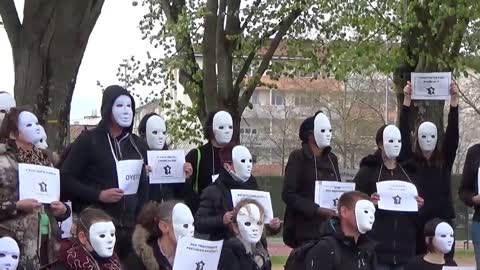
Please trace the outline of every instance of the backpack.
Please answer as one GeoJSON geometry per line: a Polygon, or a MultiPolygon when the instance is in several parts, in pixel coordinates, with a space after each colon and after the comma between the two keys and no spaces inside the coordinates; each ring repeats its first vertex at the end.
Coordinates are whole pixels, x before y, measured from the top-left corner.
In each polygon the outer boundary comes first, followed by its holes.
{"type": "Polygon", "coordinates": [[[309,241],[303,244],[299,247],[293,250],[289,256],[284,267],[284,270],[302,270],[307,269],[306,254],[320,241],[325,240],[330,243],[328,244],[333,247],[334,265],[334,269],[339,269],[341,262],[341,253],[338,245],[336,239],[332,236],[325,236],[319,240],[315,240],[309,241]]]}

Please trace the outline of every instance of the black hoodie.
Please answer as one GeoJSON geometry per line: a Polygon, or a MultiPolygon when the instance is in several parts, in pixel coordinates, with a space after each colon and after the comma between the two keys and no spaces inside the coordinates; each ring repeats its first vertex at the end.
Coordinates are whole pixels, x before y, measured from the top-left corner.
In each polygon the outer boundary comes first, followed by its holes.
{"type": "Polygon", "coordinates": [[[218,268],[218,270],[272,270],[272,264],[267,250],[263,246],[261,242],[257,243],[254,253],[256,254],[247,253],[245,248],[242,242],[236,237],[232,237],[224,242],[218,268]],[[262,262],[259,267],[256,262],[257,260],[262,262]]]}
{"type": "Polygon", "coordinates": [[[478,189],[479,189],[478,184],[480,164],[480,144],[478,144],[473,146],[468,150],[465,161],[462,177],[461,184],[458,191],[460,199],[464,202],[466,206],[470,207],[474,207],[475,212],[473,217],[473,221],[478,222],[480,221],[480,205],[474,203],[473,197],[479,194],[478,189]]]}
{"type": "Polygon", "coordinates": [[[135,113],[135,105],[134,100],[127,90],[119,86],[110,86],[104,91],[101,108],[102,120],[96,128],[82,133],[73,144],[61,167],[61,189],[63,197],[71,199],[74,211],[78,213],[85,208],[92,205],[106,211],[114,220],[116,226],[131,228],[135,225],[136,214],[148,200],[148,182],[143,168],[137,195],[125,195],[118,203],[105,203],[98,201],[101,191],[112,188],[118,188],[118,183],[115,158],[113,157],[111,145],[118,160],[141,159],[146,160],[146,147],[139,137],[131,133],[133,124],[129,127],[124,129],[122,134],[116,138],[112,138],[109,131],[111,119],[111,113],[114,101],[121,95],[128,95],[132,101],[132,109],[135,113]]]}

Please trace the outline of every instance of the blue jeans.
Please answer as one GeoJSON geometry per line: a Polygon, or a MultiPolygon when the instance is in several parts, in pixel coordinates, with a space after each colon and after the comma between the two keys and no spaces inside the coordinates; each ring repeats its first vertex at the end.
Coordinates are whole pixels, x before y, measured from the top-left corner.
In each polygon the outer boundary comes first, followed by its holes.
{"type": "Polygon", "coordinates": [[[389,265],[377,264],[376,270],[403,270],[404,268],[403,266],[395,265],[389,265]]]}
{"type": "Polygon", "coordinates": [[[472,239],[474,247],[475,257],[477,268],[478,269],[480,269],[480,222],[472,222],[471,231],[472,239]]]}

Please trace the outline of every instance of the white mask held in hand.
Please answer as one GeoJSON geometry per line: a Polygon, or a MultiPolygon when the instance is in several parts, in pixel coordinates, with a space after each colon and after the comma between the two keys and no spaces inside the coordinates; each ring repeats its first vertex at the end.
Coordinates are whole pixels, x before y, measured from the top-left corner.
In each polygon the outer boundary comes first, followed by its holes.
{"type": "Polygon", "coordinates": [[[438,224],[435,230],[435,235],[433,239],[433,243],[434,247],[442,253],[445,254],[449,253],[451,251],[454,241],[454,233],[453,228],[447,223],[443,222],[438,224]]]}
{"type": "Polygon", "coordinates": [[[133,116],[132,101],[130,97],[126,95],[120,95],[114,102],[112,109],[112,114],[115,121],[119,126],[123,128],[127,128],[131,126],[133,118],[133,116]]]}
{"type": "Polygon", "coordinates": [[[166,139],[166,125],[164,119],[157,115],[153,115],[149,117],[146,123],[146,138],[148,146],[152,150],[162,150],[164,147],[166,139]]]}
{"type": "Polygon", "coordinates": [[[20,257],[20,252],[19,247],[16,241],[10,237],[4,237],[0,238],[0,270],[13,270],[17,269],[20,257]]]}
{"type": "Polygon", "coordinates": [[[5,93],[0,93],[0,124],[2,120],[3,121],[4,118],[6,113],[8,113],[12,107],[16,107],[16,103],[15,100],[12,95],[7,92],[3,92],[5,93]]]}
{"type": "Polygon", "coordinates": [[[214,115],[213,119],[212,128],[215,139],[218,144],[223,145],[229,144],[231,140],[233,135],[233,120],[231,116],[228,112],[223,111],[219,111],[214,115]]]}
{"type": "Polygon", "coordinates": [[[357,227],[358,231],[362,234],[364,234],[372,229],[375,219],[375,208],[374,204],[370,201],[366,200],[360,200],[356,202],[355,207],[355,215],[357,227]]]}
{"type": "Polygon", "coordinates": [[[172,213],[172,221],[175,237],[177,241],[183,237],[194,237],[194,219],[189,207],[182,203],[177,203],[174,207],[172,213]]]}
{"type": "Polygon", "coordinates": [[[232,157],[233,165],[235,172],[234,171],[235,174],[241,181],[246,182],[251,177],[253,164],[252,157],[252,156],[249,150],[244,146],[235,146],[232,150],[232,157]]]}
{"type": "Polygon", "coordinates": [[[40,126],[42,137],[40,141],[35,144],[36,147],[40,149],[46,150],[48,147],[47,139],[47,135],[43,126],[40,126]]]}
{"type": "Polygon", "coordinates": [[[20,134],[28,143],[35,144],[39,142],[42,138],[41,126],[40,125],[36,116],[32,113],[27,111],[24,111],[19,114],[18,121],[18,129],[20,134]]]}
{"type": "Polygon", "coordinates": [[[437,128],[435,124],[430,122],[424,122],[419,126],[418,133],[418,139],[419,145],[422,151],[425,152],[429,153],[433,152],[436,146],[438,137],[437,128]]]}
{"type": "Polygon", "coordinates": [[[260,209],[254,204],[247,204],[240,209],[236,218],[240,236],[244,243],[255,244],[259,242],[261,238],[263,233],[264,223],[264,218],[262,214],[261,216],[260,209]]]}
{"type": "Polygon", "coordinates": [[[116,243],[115,228],[113,222],[98,222],[91,225],[89,231],[89,237],[90,243],[95,251],[100,257],[104,258],[108,258],[112,256],[114,251],[115,241],[116,243]]]}
{"type": "Polygon", "coordinates": [[[323,149],[329,146],[330,146],[332,135],[332,130],[330,122],[326,115],[323,113],[318,113],[314,120],[314,136],[317,146],[321,149],[323,149]]]}
{"type": "Polygon", "coordinates": [[[383,135],[383,145],[385,153],[387,158],[392,160],[397,158],[399,155],[401,150],[402,144],[401,139],[401,135],[400,131],[396,126],[392,125],[388,125],[384,130],[383,135]]]}

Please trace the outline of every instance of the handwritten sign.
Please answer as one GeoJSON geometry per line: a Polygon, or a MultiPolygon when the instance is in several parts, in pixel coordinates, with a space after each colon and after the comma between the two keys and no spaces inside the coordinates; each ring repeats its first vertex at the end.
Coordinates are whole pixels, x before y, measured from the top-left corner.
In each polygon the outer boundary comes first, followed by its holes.
{"type": "Polygon", "coordinates": [[[118,187],[124,191],[124,195],[129,195],[136,194],[138,190],[139,185],[143,166],[143,160],[122,160],[117,162],[117,167],[118,187]]]}
{"type": "Polygon", "coordinates": [[[152,184],[185,183],[185,175],[183,167],[185,163],[185,156],[183,150],[163,150],[161,151],[148,151],[147,153],[149,166],[152,168],[152,172],[149,175],[151,185],[152,184]]]}
{"type": "Polygon", "coordinates": [[[19,187],[19,200],[28,199],[35,199],[41,203],[48,204],[55,201],[59,201],[60,195],[60,179],[59,170],[52,167],[21,163],[18,165],[19,187]]]}
{"type": "Polygon", "coordinates": [[[437,73],[412,73],[412,88],[413,90],[412,99],[417,100],[448,100],[450,97],[451,72],[439,72],[437,73]]]}
{"type": "Polygon", "coordinates": [[[233,206],[235,207],[241,200],[247,199],[251,199],[256,201],[264,208],[265,214],[265,224],[269,224],[274,217],[273,210],[270,193],[268,192],[253,190],[233,189],[231,190],[233,206]]]}

